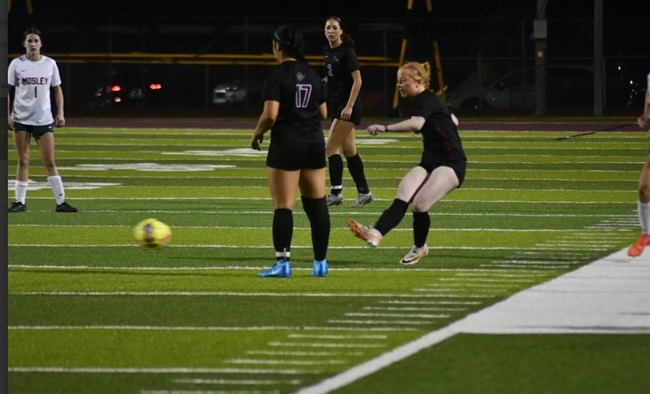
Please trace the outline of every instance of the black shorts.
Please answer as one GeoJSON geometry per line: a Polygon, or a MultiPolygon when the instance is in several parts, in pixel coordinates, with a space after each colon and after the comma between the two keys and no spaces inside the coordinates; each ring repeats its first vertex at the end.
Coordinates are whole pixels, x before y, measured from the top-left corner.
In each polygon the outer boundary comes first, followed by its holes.
{"type": "Polygon", "coordinates": [[[290,171],[294,171],[302,169],[320,169],[326,167],[326,157],[325,142],[319,143],[292,144],[270,145],[266,161],[266,165],[272,168],[290,171]]]}
{"type": "Polygon", "coordinates": [[[31,136],[32,134],[37,142],[45,133],[54,132],[54,125],[52,124],[43,126],[39,126],[27,125],[19,123],[14,122],[14,127],[15,131],[25,131],[31,136]]]}
{"type": "Polygon", "coordinates": [[[424,168],[429,174],[436,168],[443,166],[450,167],[455,173],[459,181],[459,188],[463,183],[465,178],[467,161],[461,161],[438,163],[433,163],[421,161],[418,165],[424,168]]]}
{"type": "MultiPolygon", "coordinates": [[[[352,113],[349,119],[342,120],[352,122],[352,123],[357,126],[361,124],[362,116],[363,115],[362,111],[362,107],[359,98],[355,104],[354,104],[352,113]]],[[[340,116],[343,109],[346,106],[344,105],[334,108],[332,119],[337,119],[341,120],[340,116]]]]}

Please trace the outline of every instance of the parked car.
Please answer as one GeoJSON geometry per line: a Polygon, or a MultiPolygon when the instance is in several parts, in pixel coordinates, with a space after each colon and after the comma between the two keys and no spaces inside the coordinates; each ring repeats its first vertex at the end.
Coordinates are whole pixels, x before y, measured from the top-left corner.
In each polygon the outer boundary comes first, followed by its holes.
{"type": "MultiPolygon", "coordinates": [[[[537,97],[535,82],[535,69],[513,70],[480,87],[462,88],[451,91],[447,94],[449,106],[454,109],[465,108],[531,108],[535,106],[537,97]]],[[[546,66],[546,91],[547,105],[552,107],[569,106],[593,106],[594,76],[592,69],[587,66],[546,66]]],[[[638,106],[641,101],[643,88],[638,81],[629,80],[615,71],[607,74],[605,86],[605,106],[638,106]]]]}
{"type": "Polygon", "coordinates": [[[213,97],[212,101],[214,105],[228,105],[243,104],[247,95],[247,89],[238,81],[233,81],[216,85],[213,90],[213,97]]]}
{"type": "Polygon", "coordinates": [[[139,74],[120,74],[114,73],[110,79],[106,78],[97,84],[92,94],[90,104],[93,106],[105,107],[110,106],[136,106],[160,104],[163,86],[159,80],[148,78],[139,74]]]}

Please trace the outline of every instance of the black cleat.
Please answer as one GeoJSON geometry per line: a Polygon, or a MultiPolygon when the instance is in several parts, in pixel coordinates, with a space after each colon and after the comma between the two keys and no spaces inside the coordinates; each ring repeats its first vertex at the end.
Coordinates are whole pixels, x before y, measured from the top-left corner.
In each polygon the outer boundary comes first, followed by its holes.
{"type": "Polygon", "coordinates": [[[56,212],[78,212],[78,209],[71,206],[64,201],[56,206],[56,212]]]}
{"type": "Polygon", "coordinates": [[[18,201],[14,202],[10,208],[9,206],[8,212],[22,212],[26,211],[26,205],[18,201]]]}

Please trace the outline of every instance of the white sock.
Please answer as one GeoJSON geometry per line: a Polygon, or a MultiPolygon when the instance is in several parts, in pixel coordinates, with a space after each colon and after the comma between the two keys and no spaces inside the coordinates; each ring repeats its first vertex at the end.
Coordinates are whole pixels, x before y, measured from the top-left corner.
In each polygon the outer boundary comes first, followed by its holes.
{"type": "Polygon", "coordinates": [[[20,203],[25,204],[26,199],[26,195],[28,187],[28,182],[26,181],[16,181],[15,184],[15,198],[17,202],[22,202],[20,203]]]}
{"type": "Polygon", "coordinates": [[[50,176],[47,178],[56,200],[57,206],[65,201],[65,193],[61,177],[57,175],[58,176],[50,176]]]}
{"type": "Polygon", "coordinates": [[[286,250],[282,252],[277,252],[276,250],[276,260],[282,259],[285,260],[289,260],[290,258],[290,251],[286,251],[286,250]]]}
{"type": "Polygon", "coordinates": [[[650,203],[643,203],[639,201],[637,203],[637,210],[639,221],[641,228],[643,234],[650,234],[650,203]]]}

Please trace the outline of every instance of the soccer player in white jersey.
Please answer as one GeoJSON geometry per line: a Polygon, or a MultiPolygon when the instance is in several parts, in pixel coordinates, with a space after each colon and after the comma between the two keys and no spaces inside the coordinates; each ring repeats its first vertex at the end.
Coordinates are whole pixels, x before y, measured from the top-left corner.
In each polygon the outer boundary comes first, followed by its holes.
{"type": "MultiPolygon", "coordinates": [[[[635,243],[628,248],[628,255],[632,257],[636,257],[641,255],[646,246],[650,245],[650,153],[642,170],[638,187],[638,195],[637,208],[638,216],[641,228],[641,234],[635,243]]],[[[650,135],[650,73],[647,74],[647,84],[643,114],[637,118],[637,123],[640,128],[649,130],[648,138],[650,135]]]]}
{"type": "Polygon", "coordinates": [[[47,172],[47,179],[53,191],[56,201],[55,212],[77,212],[78,210],[66,203],[64,187],[54,160],[54,127],[61,127],[65,126],[64,107],[64,99],[58,66],[52,58],[41,54],[42,43],[40,30],[30,27],[23,35],[23,44],[26,50],[25,54],[11,61],[8,68],[8,83],[10,91],[8,103],[8,128],[13,131],[13,141],[18,158],[15,188],[15,201],[8,212],[26,212],[26,196],[28,185],[30,153],[30,141],[33,134],[39,149],[42,162],[47,172]],[[56,105],[56,117],[53,117],[50,98],[51,90],[53,91],[56,105]]]}

